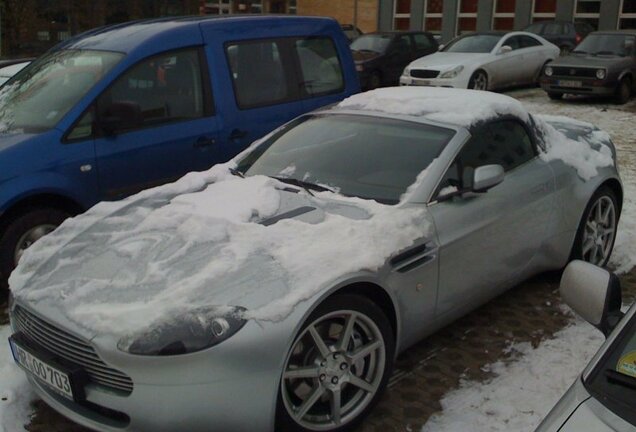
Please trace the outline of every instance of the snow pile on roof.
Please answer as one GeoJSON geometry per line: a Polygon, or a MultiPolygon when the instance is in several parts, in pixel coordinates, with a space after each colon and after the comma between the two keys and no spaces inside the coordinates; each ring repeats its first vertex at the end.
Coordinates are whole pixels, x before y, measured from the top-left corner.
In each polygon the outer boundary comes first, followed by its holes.
{"type": "Polygon", "coordinates": [[[2,340],[4,345],[0,351],[0,432],[12,432],[25,430],[24,426],[28,424],[31,413],[30,402],[35,400],[36,396],[24,373],[15,363],[12,356],[11,351],[6,344],[9,337],[12,333],[9,326],[0,327],[0,340],[2,340]]]}
{"type": "Polygon", "coordinates": [[[602,334],[578,317],[574,324],[555,334],[555,338],[544,342],[534,350],[529,342],[512,345],[511,350],[519,355],[519,359],[511,363],[500,361],[491,365],[489,369],[498,376],[485,384],[476,382],[464,382],[459,389],[446,394],[441,402],[443,411],[428,420],[421,432],[499,431],[532,432],[571,385],[604,340],[602,334]]]}
{"type": "Polygon", "coordinates": [[[540,156],[544,161],[560,160],[577,170],[577,174],[586,182],[598,174],[598,169],[614,165],[614,161],[611,148],[609,146],[611,139],[607,133],[597,129],[591,124],[560,116],[556,117],[552,116],[534,115],[536,125],[540,132],[547,147],[545,152],[540,152],[540,156]],[[583,129],[577,130],[578,139],[572,139],[566,135],[567,131],[561,129],[566,126],[574,126],[583,129]]]}
{"type": "Polygon", "coordinates": [[[343,109],[355,109],[375,111],[396,115],[407,115],[424,117],[433,121],[448,123],[468,127],[481,121],[490,119],[498,116],[512,114],[525,121],[529,116],[521,103],[515,99],[504,95],[491,92],[446,88],[403,86],[378,89],[371,91],[351,96],[336,106],[343,109]]]}
{"type": "Polygon", "coordinates": [[[10,279],[10,286],[16,298],[51,305],[80,327],[99,333],[123,334],[140,330],[151,322],[161,322],[188,308],[210,305],[247,307],[246,317],[265,320],[283,319],[300,302],[309,298],[342,275],[363,270],[377,271],[391,254],[404,248],[428,232],[425,209],[383,205],[372,201],[344,197],[327,192],[311,196],[302,191],[296,194],[280,190],[289,186],[264,176],[241,178],[229,174],[225,164],[203,173],[192,173],[175,183],[147,191],[121,202],[100,204],[83,215],[67,221],[55,232],[41,240],[26,252],[10,279]],[[288,218],[267,226],[259,221],[303,206],[311,206],[316,219],[288,218]]]}

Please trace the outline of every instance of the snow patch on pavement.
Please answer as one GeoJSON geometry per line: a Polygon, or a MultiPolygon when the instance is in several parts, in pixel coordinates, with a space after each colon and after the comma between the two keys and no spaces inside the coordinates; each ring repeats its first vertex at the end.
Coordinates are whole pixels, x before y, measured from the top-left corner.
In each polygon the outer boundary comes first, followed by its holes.
{"type": "Polygon", "coordinates": [[[529,342],[511,345],[511,350],[518,358],[512,362],[498,361],[488,367],[497,376],[486,383],[472,382],[463,382],[458,390],[450,391],[441,401],[443,413],[432,416],[422,429],[422,432],[468,432],[501,431],[532,432],[579,375],[589,360],[604,341],[602,334],[590,325],[576,317],[574,324],[556,333],[553,338],[542,343],[538,348],[534,349],[529,342]]]}
{"type": "Polygon", "coordinates": [[[0,329],[0,340],[3,344],[0,350],[0,432],[13,432],[24,430],[24,425],[28,424],[32,411],[30,403],[37,398],[34,392],[21,369],[15,364],[10,350],[6,342],[11,333],[10,326],[2,326],[0,329]]]}

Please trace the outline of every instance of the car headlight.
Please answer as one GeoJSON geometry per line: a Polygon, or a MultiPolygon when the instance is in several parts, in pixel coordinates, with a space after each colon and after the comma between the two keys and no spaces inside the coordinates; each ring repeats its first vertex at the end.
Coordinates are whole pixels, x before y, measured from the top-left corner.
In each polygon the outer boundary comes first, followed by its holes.
{"type": "Polygon", "coordinates": [[[606,75],[606,70],[604,69],[598,69],[596,72],[596,77],[599,79],[605,79],[606,75]]]}
{"type": "Polygon", "coordinates": [[[407,77],[410,76],[410,67],[408,66],[404,68],[402,75],[403,76],[407,77]]]}
{"type": "Polygon", "coordinates": [[[361,72],[365,70],[363,69],[365,69],[363,64],[356,64],[356,71],[361,72]]]}
{"type": "Polygon", "coordinates": [[[454,78],[465,68],[463,66],[459,65],[452,69],[441,74],[439,78],[445,79],[454,78]]]}
{"type": "Polygon", "coordinates": [[[549,77],[553,75],[553,71],[552,67],[548,66],[544,68],[544,74],[549,77]]]}
{"type": "Polygon", "coordinates": [[[238,307],[210,307],[191,310],[151,326],[135,334],[124,337],[118,343],[118,349],[131,354],[161,356],[186,354],[202,350],[218,344],[228,339],[240,330],[247,321],[241,317],[246,309],[238,307]]]}

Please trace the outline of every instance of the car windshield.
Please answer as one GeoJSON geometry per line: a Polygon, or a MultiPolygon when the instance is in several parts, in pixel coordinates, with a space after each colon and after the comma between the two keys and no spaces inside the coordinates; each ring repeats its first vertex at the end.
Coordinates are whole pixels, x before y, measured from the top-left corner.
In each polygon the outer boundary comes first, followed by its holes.
{"type": "Polygon", "coordinates": [[[369,116],[336,114],[305,116],[297,120],[262,144],[240,161],[237,170],[245,175],[264,175],[286,179],[289,183],[301,181],[317,190],[334,189],[344,195],[370,199],[387,204],[397,204],[409,186],[414,183],[417,177],[441,152],[455,132],[449,129],[419,123],[369,116]]]}
{"type": "Polygon", "coordinates": [[[611,34],[591,34],[586,37],[576,48],[574,52],[581,52],[596,55],[610,55],[625,56],[632,53],[636,37],[633,35],[611,34]]]}
{"type": "Polygon", "coordinates": [[[391,40],[391,36],[387,35],[362,35],[352,42],[351,47],[352,51],[369,51],[379,53],[384,53],[386,50],[391,40]]]}
{"type": "Polygon", "coordinates": [[[106,73],[122,58],[123,54],[110,52],[77,50],[58,50],[45,55],[18,73],[0,89],[0,132],[12,131],[39,132],[53,128],[57,123],[98,80],[106,73]]]}
{"type": "Polygon", "coordinates": [[[474,35],[464,36],[452,41],[444,48],[443,52],[472,53],[490,53],[504,35],[484,34],[476,34],[474,35]]]}
{"type": "Polygon", "coordinates": [[[624,419],[636,426],[636,409],[634,403],[636,399],[636,313],[630,320],[603,356],[585,382],[586,387],[592,395],[609,409],[624,419]]]}

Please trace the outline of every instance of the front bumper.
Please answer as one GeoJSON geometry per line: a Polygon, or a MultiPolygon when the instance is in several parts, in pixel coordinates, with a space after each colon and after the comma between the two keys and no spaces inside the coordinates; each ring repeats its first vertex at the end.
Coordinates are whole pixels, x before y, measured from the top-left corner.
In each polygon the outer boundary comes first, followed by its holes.
{"type": "Polygon", "coordinates": [[[548,78],[543,76],[540,83],[543,90],[550,93],[562,93],[583,95],[604,96],[610,96],[614,94],[617,84],[616,82],[595,79],[583,78],[571,79],[573,78],[552,77],[548,78]],[[578,86],[573,86],[571,82],[575,82],[578,86]]]}
{"type": "Polygon", "coordinates": [[[428,86],[435,87],[458,88],[468,88],[468,80],[463,78],[461,75],[457,77],[450,79],[443,79],[437,78],[423,79],[406,76],[402,75],[400,78],[400,86],[428,86]]]}

